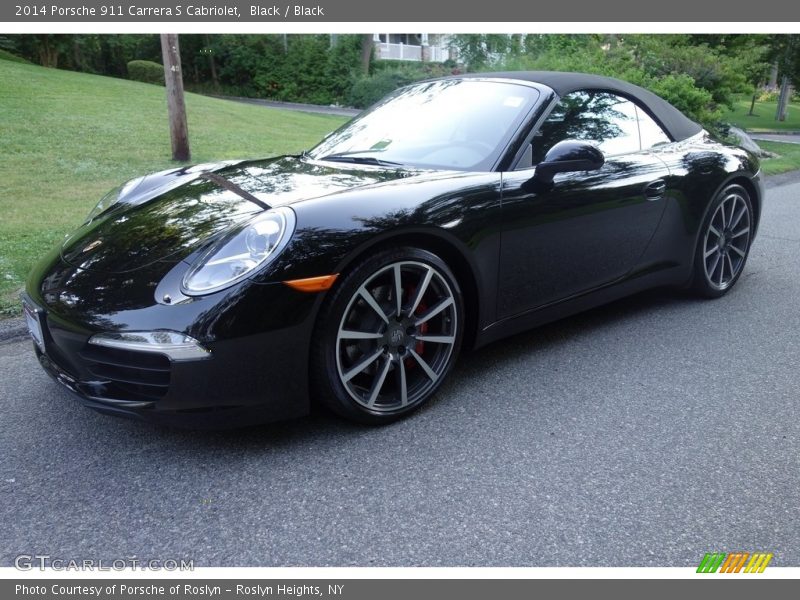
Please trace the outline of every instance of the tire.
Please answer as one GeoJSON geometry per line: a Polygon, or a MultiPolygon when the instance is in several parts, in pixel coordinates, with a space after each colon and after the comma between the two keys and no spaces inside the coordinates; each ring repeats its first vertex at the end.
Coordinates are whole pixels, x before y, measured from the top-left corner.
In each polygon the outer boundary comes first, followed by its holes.
{"type": "Polygon", "coordinates": [[[701,227],[694,260],[692,284],[693,291],[700,296],[708,298],[717,298],[726,294],[735,284],[743,271],[750,249],[753,231],[753,208],[749,193],[740,185],[729,185],[720,192],[711,204],[701,227]]]}
{"type": "Polygon", "coordinates": [[[357,422],[378,425],[392,422],[411,413],[429,400],[444,381],[457,357],[463,336],[463,299],[457,280],[445,262],[430,252],[416,248],[403,247],[385,250],[362,260],[337,284],[321,310],[312,342],[311,380],[313,396],[338,415],[357,422]]]}

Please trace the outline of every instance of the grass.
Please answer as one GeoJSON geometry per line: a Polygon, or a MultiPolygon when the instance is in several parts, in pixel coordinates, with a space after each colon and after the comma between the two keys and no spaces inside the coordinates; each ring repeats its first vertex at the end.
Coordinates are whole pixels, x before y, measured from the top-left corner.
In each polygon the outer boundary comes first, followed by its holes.
{"type": "Polygon", "coordinates": [[[787,110],[787,117],[785,121],[776,121],[775,116],[777,109],[777,101],[769,102],[756,102],[753,116],[748,115],[752,97],[739,97],[735,103],[734,109],[723,116],[723,120],[731,123],[742,129],[753,132],[784,131],[800,131],[800,103],[790,103],[787,110]]]}
{"type": "Polygon", "coordinates": [[[768,175],[772,175],[800,169],[800,144],[776,142],[757,140],[758,145],[763,149],[779,155],[777,158],[761,159],[761,164],[763,172],[768,175]]]}
{"type": "MultiPolygon", "coordinates": [[[[69,231],[78,225],[103,194],[111,188],[138,175],[176,166],[171,157],[164,88],[138,82],[57,70],[0,59],[0,317],[19,313],[18,294],[32,265],[69,231]]],[[[276,155],[306,149],[344,121],[341,117],[277,110],[188,94],[186,100],[193,162],[276,155]]]]}
{"type": "Polygon", "coordinates": [[[28,60],[18,56],[10,52],[0,48],[0,60],[5,60],[9,61],[22,63],[27,64],[32,64],[28,60]]]}

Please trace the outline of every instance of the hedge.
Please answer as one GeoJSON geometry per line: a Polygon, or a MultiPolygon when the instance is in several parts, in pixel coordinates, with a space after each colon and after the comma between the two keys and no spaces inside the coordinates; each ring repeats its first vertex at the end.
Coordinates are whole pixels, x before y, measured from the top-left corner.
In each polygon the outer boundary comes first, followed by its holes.
{"type": "Polygon", "coordinates": [[[154,62],[142,60],[134,60],[127,63],[128,75],[130,79],[141,82],[165,86],[164,72],[164,68],[161,64],[154,62]]]}

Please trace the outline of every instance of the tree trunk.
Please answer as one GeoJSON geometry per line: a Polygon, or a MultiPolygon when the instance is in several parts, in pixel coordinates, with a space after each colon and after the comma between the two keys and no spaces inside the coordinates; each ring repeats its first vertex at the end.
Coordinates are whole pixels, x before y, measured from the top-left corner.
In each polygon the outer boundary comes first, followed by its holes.
{"type": "Polygon", "coordinates": [[[80,36],[74,36],[72,45],[73,55],[74,68],[79,71],[83,71],[83,61],[80,44],[80,36]]]}
{"type": "Polygon", "coordinates": [[[756,88],[752,96],[751,104],[748,116],[754,116],[754,109],[756,101],[758,94],[758,88],[756,88]]]}
{"type": "Polygon", "coordinates": [[[370,65],[373,48],[373,38],[372,34],[363,34],[361,40],[361,61],[362,71],[365,75],[369,74],[370,65]]]}
{"type": "Polygon", "coordinates": [[[190,151],[181,66],[178,34],[161,34],[161,42],[165,76],[173,160],[180,161],[189,161],[191,156],[190,151]]]}
{"type": "Polygon", "coordinates": [[[771,66],[770,71],[769,80],[767,85],[768,89],[773,90],[777,88],[778,70],[778,64],[774,62],[771,66]]]}
{"type": "Polygon", "coordinates": [[[789,79],[785,74],[782,78],[777,110],[775,119],[778,121],[785,121],[789,98],[790,98],[789,79]]]}
{"type": "Polygon", "coordinates": [[[59,54],[58,44],[53,40],[49,34],[38,36],[40,43],[39,52],[40,62],[44,67],[57,68],[58,64],[59,54]]]}
{"type": "Polygon", "coordinates": [[[211,46],[210,36],[207,33],[205,36],[205,45],[208,51],[208,58],[210,71],[213,85],[215,89],[219,89],[219,84],[215,62],[211,46]]]}

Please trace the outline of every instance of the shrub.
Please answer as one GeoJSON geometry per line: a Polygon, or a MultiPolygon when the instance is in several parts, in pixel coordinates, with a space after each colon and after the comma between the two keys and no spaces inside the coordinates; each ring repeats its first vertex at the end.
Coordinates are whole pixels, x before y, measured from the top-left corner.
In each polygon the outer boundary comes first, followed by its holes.
{"type": "Polygon", "coordinates": [[[758,102],[777,102],[780,93],[776,90],[767,90],[765,89],[760,92],[757,98],[758,102]]]}
{"type": "Polygon", "coordinates": [[[373,104],[389,93],[398,88],[413,82],[415,80],[406,70],[383,70],[371,76],[359,78],[352,86],[348,99],[348,104],[357,108],[365,108],[373,104]]]}
{"type": "Polygon", "coordinates": [[[164,72],[164,68],[161,64],[154,62],[142,60],[134,60],[127,63],[128,75],[131,80],[158,85],[165,85],[164,72]]]}
{"type": "Polygon", "coordinates": [[[3,49],[0,49],[0,60],[6,60],[12,62],[16,62],[28,64],[32,64],[28,60],[3,49]]]}
{"type": "Polygon", "coordinates": [[[346,99],[348,104],[357,108],[364,108],[373,104],[389,93],[400,87],[417,81],[459,74],[458,69],[441,63],[400,61],[378,61],[373,74],[369,76],[363,76],[354,80],[346,99]]]}

